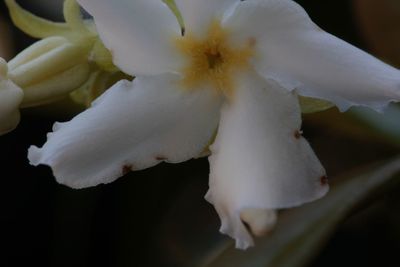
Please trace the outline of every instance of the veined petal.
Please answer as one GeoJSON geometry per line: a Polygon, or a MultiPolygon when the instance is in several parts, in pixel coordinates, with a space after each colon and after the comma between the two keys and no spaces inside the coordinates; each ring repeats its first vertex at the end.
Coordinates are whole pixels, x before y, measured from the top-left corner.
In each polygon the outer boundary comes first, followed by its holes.
{"type": "Polygon", "coordinates": [[[117,1],[103,0],[77,0],[94,18],[97,29],[102,40],[108,49],[112,52],[114,64],[130,75],[141,75],[158,74],[170,71],[176,71],[180,66],[180,58],[173,46],[173,39],[181,34],[181,30],[178,21],[166,4],[159,0],[121,0],[117,1]]]}
{"type": "Polygon", "coordinates": [[[343,111],[353,105],[369,106],[378,110],[386,106],[388,102],[400,100],[400,71],[353,46],[325,32],[313,23],[302,7],[291,0],[248,0],[240,3],[233,14],[226,21],[225,26],[232,30],[232,35],[239,41],[243,42],[250,38],[255,42],[257,53],[253,62],[257,69],[264,77],[273,78],[291,89],[296,88],[301,95],[324,99],[334,103],[343,111]]]}
{"type": "Polygon", "coordinates": [[[214,19],[222,19],[225,14],[229,13],[236,3],[240,3],[240,0],[175,0],[176,3],[182,15],[184,22],[186,31],[195,34],[195,36],[201,36],[205,34],[209,28],[210,24],[216,20],[214,19]]]}
{"type": "Polygon", "coordinates": [[[185,91],[178,88],[178,75],[166,74],[151,77],[137,77],[133,82],[121,81],[107,91],[94,102],[93,106],[66,123],[55,123],[53,133],[48,134],[48,139],[42,148],[31,147],[28,156],[32,165],[44,164],[50,166],[58,182],[76,188],[94,186],[101,183],[110,183],[130,170],[139,170],[153,166],[163,161],[174,163],[185,161],[200,154],[213,135],[218,123],[220,100],[212,90],[201,90],[185,91]]]}
{"type": "MultiPolygon", "coordinates": [[[[215,207],[221,219],[221,232],[226,233],[236,240],[236,246],[243,249],[253,245],[253,239],[246,226],[254,233],[260,232],[263,228],[258,224],[259,220],[249,219],[248,210],[264,210],[269,213],[273,209],[293,207],[322,197],[328,190],[325,171],[306,140],[301,135],[301,113],[296,94],[281,89],[274,81],[267,81],[254,74],[243,79],[237,88],[232,102],[224,104],[222,108],[220,125],[215,143],[211,146],[210,167],[210,187],[207,198],[215,207]]],[[[268,230],[270,222],[265,220],[264,229],[268,230]]]]}

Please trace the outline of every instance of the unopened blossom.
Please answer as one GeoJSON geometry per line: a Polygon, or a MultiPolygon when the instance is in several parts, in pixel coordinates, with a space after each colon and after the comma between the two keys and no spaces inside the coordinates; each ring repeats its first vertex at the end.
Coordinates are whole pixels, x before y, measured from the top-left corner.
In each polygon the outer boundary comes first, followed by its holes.
{"type": "Polygon", "coordinates": [[[7,63],[4,59],[0,58],[0,135],[7,133],[13,130],[18,124],[20,120],[19,106],[22,101],[24,95],[22,90],[9,79],[8,74],[8,68],[7,63]]]}
{"type": "Polygon", "coordinates": [[[326,172],[307,142],[301,135],[301,113],[298,95],[328,100],[344,111],[351,106],[367,106],[380,111],[390,102],[400,100],[400,74],[398,70],[322,30],[311,21],[304,9],[291,0],[175,0],[181,16],[179,21],[169,7],[160,0],[111,1],[107,0],[79,0],[80,4],[93,16],[102,41],[112,53],[114,64],[128,74],[137,77],[132,81],[121,81],[108,90],[93,103],[92,107],[65,123],[56,123],[43,148],[30,147],[29,158],[33,165],[45,164],[50,166],[58,182],[74,188],[81,188],[111,182],[129,171],[144,169],[162,162],[178,163],[199,156],[218,132],[211,148],[209,190],[205,198],[214,205],[221,219],[221,231],[235,239],[237,247],[244,248],[253,245],[252,234],[259,235],[269,230],[277,218],[272,210],[297,206],[322,197],[328,190],[326,172]]]}
{"type": "Polygon", "coordinates": [[[46,38],[35,43],[20,53],[8,63],[9,71],[9,75],[13,82],[23,89],[24,93],[24,98],[21,107],[28,107],[36,106],[51,102],[67,96],[72,91],[78,88],[88,79],[90,72],[90,66],[86,59],[87,52],[80,47],[73,44],[63,37],[59,36],[55,36],[46,38]]]}
{"type": "MultiPolygon", "coordinates": [[[[64,11],[65,23],[55,23],[38,17],[25,10],[13,0],[5,0],[14,24],[22,30],[33,37],[41,39],[22,51],[7,63],[1,62],[3,70],[7,69],[7,84],[3,81],[0,96],[0,112],[1,124],[0,135],[5,133],[15,128],[19,121],[19,108],[38,106],[52,102],[68,96],[72,92],[81,88],[80,92],[86,92],[86,88],[90,87],[92,83],[101,85],[120,72],[112,63],[110,53],[99,39],[92,21],[88,22],[82,19],[79,5],[73,0],[65,0],[64,5],[64,11]],[[102,76],[101,82],[97,77],[99,72],[102,76]],[[22,89],[11,89],[17,86],[22,89]]],[[[75,97],[83,102],[92,95],[81,97],[75,97]]]]}

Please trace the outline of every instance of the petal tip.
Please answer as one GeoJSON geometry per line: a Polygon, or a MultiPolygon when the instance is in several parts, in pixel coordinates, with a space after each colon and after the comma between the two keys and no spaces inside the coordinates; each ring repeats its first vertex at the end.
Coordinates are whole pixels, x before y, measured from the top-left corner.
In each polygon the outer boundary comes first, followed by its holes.
{"type": "Polygon", "coordinates": [[[38,166],[41,162],[41,153],[40,148],[39,148],[36,146],[31,146],[28,150],[28,157],[29,163],[33,166],[38,166]]]}
{"type": "Polygon", "coordinates": [[[242,250],[246,250],[254,246],[254,243],[253,242],[249,243],[245,241],[237,240],[236,239],[235,246],[236,248],[242,250]]]}
{"type": "Polygon", "coordinates": [[[245,250],[250,247],[254,246],[254,241],[249,229],[248,224],[243,221],[240,217],[239,212],[230,215],[226,214],[226,216],[221,216],[221,226],[219,231],[224,234],[229,236],[235,240],[235,247],[239,249],[245,250]]]}
{"type": "Polygon", "coordinates": [[[212,194],[210,190],[209,189],[204,197],[205,200],[211,204],[213,204],[212,194]]]}

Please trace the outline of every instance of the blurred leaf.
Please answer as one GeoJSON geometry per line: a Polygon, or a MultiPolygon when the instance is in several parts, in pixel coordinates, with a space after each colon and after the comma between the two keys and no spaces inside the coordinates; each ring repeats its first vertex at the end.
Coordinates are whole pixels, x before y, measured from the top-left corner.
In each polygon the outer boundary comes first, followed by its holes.
{"type": "Polygon", "coordinates": [[[340,182],[333,184],[331,192],[324,198],[318,201],[290,211],[283,213],[276,229],[270,235],[258,240],[255,247],[245,252],[237,250],[233,247],[233,243],[226,244],[220,248],[219,252],[211,255],[203,266],[214,267],[223,267],[227,266],[244,267],[300,267],[308,263],[319,251],[333,233],[338,225],[347,217],[358,209],[367,205],[373,200],[400,184],[400,157],[374,166],[357,174],[353,174],[341,177],[340,182]]]}
{"type": "Polygon", "coordinates": [[[400,106],[392,104],[385,110],[384,114],[382,114],[367,108],[356,108],[351,110],[350,115],[355,117],[371,130],[385,138],[387,140],[396,145],[400,146],[400,106]]]}
{"type": "Polygon", "coordinates": [[[336,109],[331,109],[324,112],[305,114],[304,119],[304,124],[319,129],[319,135],[321,135],[321,131],[328,133],[336,137],[340,136],[353,139],[359,141],[363,141],[372,144],[377,144],[381,146],[391,147],[397,151],[400,144],[400,106],[391,103],[387,108],[383,114],[363,107],[354,107],[345,113],[341,113],[336,109]]]}

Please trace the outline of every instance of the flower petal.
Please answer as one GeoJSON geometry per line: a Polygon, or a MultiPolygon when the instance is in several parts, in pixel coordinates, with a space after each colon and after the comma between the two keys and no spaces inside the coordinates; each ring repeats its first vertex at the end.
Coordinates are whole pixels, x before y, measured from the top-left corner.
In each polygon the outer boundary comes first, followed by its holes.
{"type": "Polygon", "coordinates": [[[130,75],[143,75],[163,73],[169,71],[174,71],[180,67],[179,56],[173,46],[173,36],[180,36],[181,30],[178,21],[169,8],[160,0],[136,0],[132,1],[126,0],[119,1],[99,0],[77,0],[94,18],[99,33],[102,40],[111,51],[113,55],[114,64],[130,75]]]}
{"type": "Polygon", "coordinates": [[[234,7],[236,3],[240,3],[240,0],[179,0],[175,0],[176,3],[182,15],[184,22],[186,31],[193,33],[197,36],[201,36],[205,34],[209,28],[210,24],[216,19],[222,19],[225,13],[230,11],[230,9],[234,7]]]}
{"type": "MultiPolygon", "coordinates": [[[[209,159],[211,172],[210,177],[210,187],[207,198],[215,207],[221,219],[221,232],[226,233],[236,240],[236,246],[244,249],[253,244],[253,240],[245,225],[255,234],[263,229],[257,222],[261,220],[248,219],[246,210],[250,209],[270,211],[274,209],[293,207],[322,197],[328,190],[325,171],[306,140],[301,135],[301,113],[296,94],[281,89],[274,81],[267,81],[256,75],[244,78],[237,89],[232,102],[224,104],[221,113],[221,120],[216,140],[211,149],[212,154],[209,159]]],[[[264,229],[270,227],[270,222],[266,219],[264,229]]]]}
{"type": "Polygon", "coordinates": [[[333,101],[342,111],[353,105],[369,106],[378,110],[386,106],[388,102],[400,100],[400,71],[394,68],[353,46],[323,31],[312,22],[302,7],[291,0],[248,0],[240,3],[233,14],[226,21],[226,27],[230,28],[237,41],[244,41],[250,38],[255,41],[258,54],[254,61],[256,68],[264,77],[273,78],[286,87],[295,88],[302,95],[333,101]]]}
{"type": "Polygon", "coordinates": [[[7,133],[15,129],[19,122],[20,118],[19,107],[22,101],[24,96],[23,91],[8,78],[8,72],[7,63],[0,57],[0,135],[7,133]]]}
{"type": "Polygon", "coordinates": [[[220,100],[212,90],[185,91],[178,89],[178,75],[166,74],[153,77],[137,77],[133,82],[121,81],[107,91],[95,101],[92,107],[77,116],[69,122],[60,124],[56,123],[53,130],[44,146],[40,149],[34,146],[30,148],[28,157],[33,165],[43,164],[51,166],[58,182],[76,188],[94,186],[101,183],[110,183],[130,170],[139,170],[153,166],[162,161],[174,163],[181,162],[197,156],[201,153],[213,135],[219,120],[219,114],[220,100]]]}

